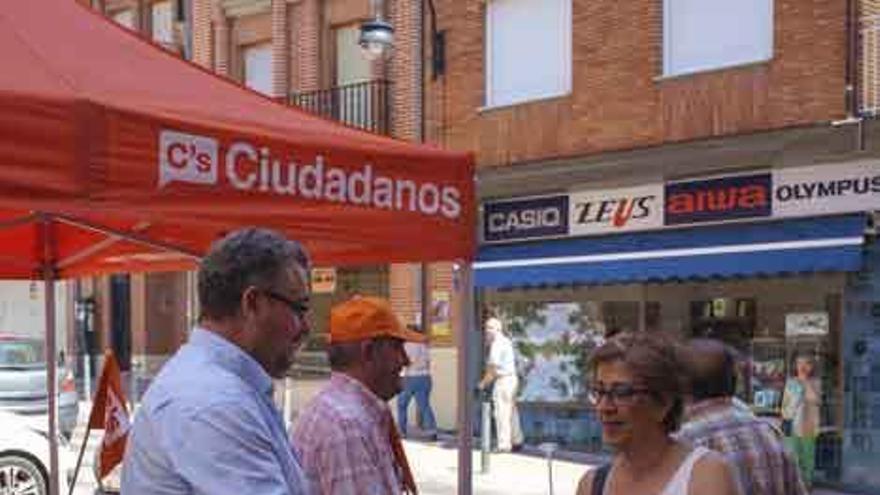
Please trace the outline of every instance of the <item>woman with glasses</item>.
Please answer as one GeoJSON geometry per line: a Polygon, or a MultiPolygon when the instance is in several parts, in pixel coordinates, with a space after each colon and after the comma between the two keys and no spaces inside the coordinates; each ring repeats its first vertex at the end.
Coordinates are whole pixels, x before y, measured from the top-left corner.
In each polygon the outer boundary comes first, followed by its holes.
{"type": "Polygon", "coordinates": [[[622,495],[639,494],[662,495],[736,495],[740,493],[731,469],[720,455],[701,447],[693,448],[672,438],[670,434],[678,428],[683,411],[684,382],[675,344],[667,337],[640,332],[619,334],[608,340],[592,353],[589,363],[592,381],[589,390],[589,398],[602,425],[603,442],[615,452],[611,463],[586,473],[580,481],[577,495],[622,495]]]}

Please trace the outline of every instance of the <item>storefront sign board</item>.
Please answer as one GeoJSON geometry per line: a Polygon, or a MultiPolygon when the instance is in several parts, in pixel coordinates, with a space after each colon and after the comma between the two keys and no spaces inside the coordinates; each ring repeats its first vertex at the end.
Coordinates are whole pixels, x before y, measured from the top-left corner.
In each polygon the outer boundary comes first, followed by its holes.
{"type": "Polygon", "coordinates": [[[772,212],[772,177],[769,173],[733,176],[691,181],[668,183],[665,190],[665,225],[695,224],[739,219],[769,217],[772,212]]]}
{"type": "Polygon", "coordinates": [[[484,204],[482,233],[484,242],[508,241],[535,238],[561,236],[569,236],[569,195],[556,195],[550,196],[527,198],[517,200],[493,202],[484,204]]]}
{"type": "Polygon", "coordinates": [[[880,209],[880,160],[867,161],[774,170],[773,175],[774,188],[773,217],[795,217],[875,210],[880,209]]]}
{"type": "Polygon", "coordinates": [[[823,336],[828,334],[829,330],[829,316],[827,312],[809,312],[807,313],[787,313],[785,319],[785,331],[786,337],[811,336],[823,336]]]}
{"type": "Polygon", "coordinates": [[[569,222],[571,235],[580,236],[615,233],[663,228],[663,185],[657,184],[630,188],[606,190],[596,190],[570,194],[570,215],[569,222]]]}
{"type": "Polygon", "coordinates": [[[335,293],[337,277],[336,269],[331,267],[330,268],[324,267],[326,268],[313,268],[311,272],[311,284],[312,292],[316,294],[330,294],[335,293]]]}

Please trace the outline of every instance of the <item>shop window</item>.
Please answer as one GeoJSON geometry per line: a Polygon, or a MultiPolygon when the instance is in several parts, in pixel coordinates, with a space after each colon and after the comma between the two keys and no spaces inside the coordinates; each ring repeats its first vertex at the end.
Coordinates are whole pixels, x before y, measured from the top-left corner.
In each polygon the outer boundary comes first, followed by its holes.
{"type": "Polygon", "coordinates": [[[602,305],[594,302],[567,302],[511,301],[493,305],[488,313],[502,318],[507,334],[514,340],[518,373],[520,377],[520,389],[518,399],[521,423],[528,442],[552,441],[578,448],[598,448],[600,444],[600,428],[585,400],[585,374],[588,355],[604,340],[605,328],[602,313],[602,305]]]}
{"type": "Polygon", "coordinates": [[[663,76],[672,76],[770,60],[773,52],[773,0],[664,0],[663,76]]]}
{"type": "Polygon", "coordinates": [[[272,95],[272,65],[271,67],[272,56],[271,43],[264,43],[256,45],[248,46],[243,49],[244,84],[248,87],[263,94],[268,95],[272,95]]]}
{"type": "Polygon", "coordinates": [[[572,86],[572,33],[571,0],[492,0],[487,3],[486,18],[486,107],[510,105],[538,99],[561,96],[570,93],[572,86]]]}

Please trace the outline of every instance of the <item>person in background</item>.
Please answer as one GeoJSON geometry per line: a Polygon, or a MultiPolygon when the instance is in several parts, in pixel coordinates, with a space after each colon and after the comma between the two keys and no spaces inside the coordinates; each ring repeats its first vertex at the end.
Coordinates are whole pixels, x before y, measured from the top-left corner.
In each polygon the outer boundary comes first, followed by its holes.
{"type": "Polygon", "coordinates": [[[492,385],[492,399],[497,435],[497,452],[504,452],[516,451],[520,449],[523,442],[523,436],[516,404],[516,398],[518,386],[518,379],[516,371],[514,346],[510,338],[504,333],[502,323],[500,319],[493,317],[487,320],[485,325],[486,337],[489,349],[485,372],[477,387],[481,391],[492,385]]]}
{"type": "Polygon", "coordinates": [[[579,483],[577,495],[622,495],[641,494],[664,495],[736,495],[740,493],[734,472],[721,455],[703,447],[693,447],[670,436],[678,427],[682,415],[685,391],[685,382],[677,349],[670,339],[653,333],[628,333],[624,332],[606,341],[592,353],[589,362],[591,377],[588,396],[602,425],[603,442],[615,452],[611,463],[587,472],[579,483]]]}
{"type": "MultiPolygon", "coordinates": [[[[406,437],[408,433],[408,412],[410,400],[415,397],[418,418],[421,428],[430,440],[436,440],[437,436],[436,427],[436,420],[430,402],[430,397],[432,386],[430,359],[430,350],[427,342],[405,342],[404,347],[410,364],[403,369],[403,389],[397,400],[398,422],[402,435],[406,437]]],[[[414,331],[418,331],[418,327],[414,325],[408,327],[414,331]]]]}
{"type": "Polygon", "coordinates": [[[721,341],[710,339],[695,339],[690,342],[687,351],[687,370],[690,377],[691,401],[685,412],[685,422],[675,437],[696,446],[709,448],[722,453],[731,465],[736,468],[740,484],[746,495],[807,495],[796,462],[786,448],[780,431],[768,422],[755,416],[747,406],[735,400],[737,381],[737,352],[721,341]]]}
{"type": "Polygon", "coordinates": [[[199,265],[198,288],[201,316],[187,343],[166,363],[146,393],[134,420],[123,462],[121,492],[130,495],[202,494],[219,495],[306,495],[312,492],[304,472],[292,451],[281,416],[273,401],[273,380],[284,377],[309,332],[309,259],[303,247],[273,231],[248,227],[231,233],[213,245],[199,265]]]}
{"type": "Polygon", "coordinates": [[[404,348],[404,341],[425,342],[424,336],[402,326],[386,300],[368,296],[357,296],[331,309],[328,355],[332,372],[330,381],[305,408],[296,423],[292,434],[293,444],[302,461],[305,470],[321,495],[397,495],[404,493],[415,495],[417,491],[414,478],[401,443],[400,437],[387,403],[402,390],[401,370],[409,364],[404,348]]]}
{"type": "Polygon", "coordinates": [[[812,486],[815,464],[816,440],[819,434],[820,420],[821,385],[818,379],[814,377],[815,369],[815,362],[812,356],[808,354],[795,354],[795,376],[788,378],[786,382],[783,394],[782,407],[783,429],[786,436],[785,442],[796,456],[803,480],[808,488],[812,486]]]}

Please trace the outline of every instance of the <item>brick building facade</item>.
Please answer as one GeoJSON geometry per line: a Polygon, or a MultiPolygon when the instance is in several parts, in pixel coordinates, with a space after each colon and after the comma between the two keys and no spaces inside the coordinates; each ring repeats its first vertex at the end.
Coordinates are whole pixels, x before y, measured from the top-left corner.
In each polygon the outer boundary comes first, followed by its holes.
{"type": "MultiPolygon", "coordinates": [[[[699,0],[437,0],[438,25],[446,34],[446,75],[426,82],[426,139],[454,149],[476,151],[481,241],[475,277],[481,313],[502,316],[519,350],[520,412],[528,442],[552,441],[577,450],[600,449],[600,428],[584,397],[584,352],[611,331],[669,331],[682,337],[709,336],[726,340],[742,350],[750,366],[743,374],[741,397],[760,414],[777,415],[782,383],[795,354],[808,353],[820,363],[824,390],[817,477],[832,484],[880,486],[880,479],[866,467],[878,457],[863,446],[880,441],[880,416],[872,430],[862,418],[878,399],[856,398],[852,391],[860,388],[846,372],[865,360],[846,347],[855,342],[876,341],[861,328],[856,279],[870,279],[868,257],[848,268],[789,268],[797,253],[758,269],[751,260],[714,255],[730,247],[712,242],[754,243],[748,250],[795,227],[777,213],[787,195],[773,196],[774,187],[793,187],[790,177],[827,181],[865,166],[866,174],[880,174],[876,121],[878,33],[877,2],[825,0],[699,0]],[[739,218],[730,226],[728,185],[751,178],[765,179],[766,217],[739,218]],[[669,194],[684,190],[716,195],[695,208],[709,208],[719,221],[671,221],[669,194]],[[801,335],[791,321],[805,311],[827,320],[823,337],[801,335]]],[[[811,232],[838,219],[804,199],[784,215],[799,216],[811,232]]],[[[857,226],[871,225],[876,204],[866,201],[845,211],[857,214],[857,226]]],[[[854,236],[870,253],[874,237],[854,236]]],[[[843,260],[839,252],[823,259],[843,260]]]]}

